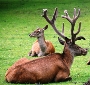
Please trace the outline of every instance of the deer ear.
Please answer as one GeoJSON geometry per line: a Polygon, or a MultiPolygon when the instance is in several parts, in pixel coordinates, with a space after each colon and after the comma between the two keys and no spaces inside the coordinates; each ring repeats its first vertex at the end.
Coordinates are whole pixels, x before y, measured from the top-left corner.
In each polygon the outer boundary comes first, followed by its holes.
{"type": "Polygon", "coordinates": [[[59,40],[60,44],[64,45],[65,41],[64,41],[60,38],[58,36],[58,42],[59,40]]]}
{"type": "Polygon", "coordinates": [[[47,25],[42,29],[45,30],[48,28],[48,25],[47,25]]]}

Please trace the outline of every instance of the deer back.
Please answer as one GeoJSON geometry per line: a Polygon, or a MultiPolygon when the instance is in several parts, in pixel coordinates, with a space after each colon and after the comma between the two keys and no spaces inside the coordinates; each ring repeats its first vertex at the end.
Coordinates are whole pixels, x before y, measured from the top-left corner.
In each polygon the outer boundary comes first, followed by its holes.
{"type": "Polygon", "coordinates": [[[25,63],[29,61],[27,58],[22,58],[20,59],[13,64],[8,70],[5,75],[7,75],[16,67],[25,63]]]}
{"type": "Polygon", "coordinates": [[[13,69],[9,71],[8,69],[7,72],[7,73],[5,77],[7,82],[16,83],[40,83],[38,82],[42,83],[46,83],[54,81],[59,81],[60,78],[61,80],[67,78],[70,74],[69,68],[66,66],[64,60],[63,62],[63,58],[62,54],[56,53],[52,54],[48,55],[48,56],[33,60],[25,62],[25,63],[18,65],[13,68],[10,67],[9,69],[13,69]]]}

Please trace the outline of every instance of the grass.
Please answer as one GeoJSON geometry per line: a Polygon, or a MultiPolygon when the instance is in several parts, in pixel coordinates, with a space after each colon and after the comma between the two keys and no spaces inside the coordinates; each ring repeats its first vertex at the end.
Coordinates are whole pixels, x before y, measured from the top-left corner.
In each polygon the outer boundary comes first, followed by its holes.
{"type": "MultiPolygon", "coordinates": [[[[76,24],[76,28],[75,28],[77,31],[78,24],[81,20],[82,24],[81,32],[79,34],[79,35],[83,35],[86,39],[85,41],[81,40],[82,41],[77,41],[77,44],[85,48],[89,48],[90,50],[90,36],[89,38],[90,32],[89,33],[90,27],[90,8],[89,10],[90,2],[89,0],[84,0],[80,1],[76,0],[42,0],[4,0],[0,1],[0,85],[14,85],[14,84],[8,83],[4,80],[6,70],[11,66],[14,62],[23,57],[28,57],[26,58],[32,59],[32,57],[30,57],[29,58],[28,53],[33,43],[36,39],[32,38],[29,38],[29,33],[30,33],[38,27],[43,27],[47,24],[48,24],[42,16],[41,18],[42,13],[42,9],[47,8],[48,10],[48,15],[51,19],[54,10],[56,6],[58,8],[59,14],[56,23],[57,27],[59,28],[63,27],[62,26],[63,21],[65,24],[65,35],[69,37],[70,37],[69,31],[70,27],[70,23],[66,20],[61,18],[61,15],[65,14],[63,12],[66,8],[71,16],[72,16],[73,12],[73,8],[80,8],[81,10],[81,14],[76,24]]],[[[71,68],[71,73],[72,81],[64,82],[53,83],[45,84],[46,85],[83,85],[83,83],[87,81],[90,77],[90,70],[89,66],[86,65],[87,62],[90,58],[89,59],[90,53],[90,51],[87,52],[89,53],[85,56],[81,56],[75,57],[73,64],[71,68]]],[[[57,53],[58,52],[62,52],[63,48],[63,46],[59,44],[58,40],[57,39],[58,36],[56,34],[52,29],[50,25],[49,26],[49,27],[45,33],[45,35],[46,39],[51,40],[54,45],[57,53]]],[[[16,85],[22,85],[24,84],[15,84],[16,85]]],[[[25,84],[24,85],[28,85],[29,84],[25,84]]]]}

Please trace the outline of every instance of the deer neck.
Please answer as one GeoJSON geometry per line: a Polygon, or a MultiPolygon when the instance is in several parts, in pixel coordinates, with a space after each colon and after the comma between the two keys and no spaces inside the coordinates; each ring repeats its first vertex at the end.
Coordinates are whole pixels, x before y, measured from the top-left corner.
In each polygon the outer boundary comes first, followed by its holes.
{"type": "Polygon", "coordinates": [[[45,40],[44,34],[43,36],[39,37],[38,36],[38,41],[40,48],[42,52],[46,52],[45,51],[47,47],[45,40]]]}
{"type": "Polygon", "coordinates": [[[74,56],[71,50],[67,47],[65,47],[63,53],[63,59],[68,68],[70,69],[73,62],[74,56]]]}

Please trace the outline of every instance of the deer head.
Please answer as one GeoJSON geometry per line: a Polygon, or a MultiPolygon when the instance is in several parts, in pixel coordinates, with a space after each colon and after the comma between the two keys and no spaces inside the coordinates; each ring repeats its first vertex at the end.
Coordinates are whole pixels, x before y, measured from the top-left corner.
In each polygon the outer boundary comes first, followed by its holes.
{"type": "Polygon", "coordinates": [[[75,34],[74,31],[74,29],[76,21],[79,17],[80,15],[80,10],[79,8],[78,13],[76,13],[76,9],[74,7],[74,13],[73,18],[70,18],[69,14],[68,14],[67,10],[64,11],[65,15],[62,15],[62,18],[64,18],[68,20],[71,24],[71,39],[67,38],[64,34],[64,22],[63,24],[62,33],[58,31],[58,30],[55,25],[55,21],[57,17],[58,12],[57,9],[56,7],[55,10],[55,11],[51,20],[48,18],[47,13],[47,9],[43,9],[43,13],[42,18],[43,16],[46,20],[52,27],[57,34],[64,39],[65,40],[63,40],[59,38],[58,38],[60,43],[63,45],[66,41],[66,43],[70,49],[72,53],[76,56],[86,55],[87,53],[87,49],[82,48],[79,46],[75,44],[75,41],[83,39],[84,40],[86,39],[82,36],[76,37],[76,35],[78,35],[80,31],[81,27],[81,21],[79,24],[78,30],[75,34]]]}
{"type": "Polygon", "coordinates": [[[38,37],[44,36],[44,29],[45,31],[48,27],[48,25],[45,26],[45,27],[41,29],[39,28],[37,29],[28,36],[33,37],[35,37],[40,38],[38,37]]]}

